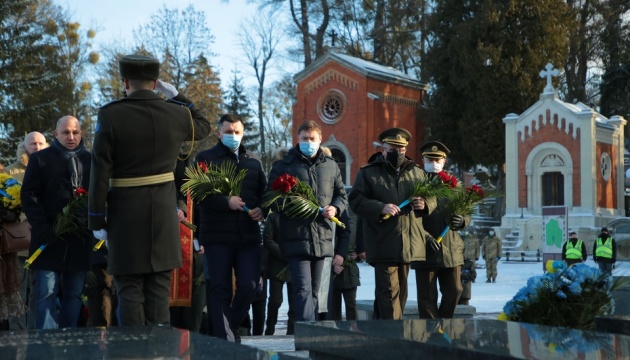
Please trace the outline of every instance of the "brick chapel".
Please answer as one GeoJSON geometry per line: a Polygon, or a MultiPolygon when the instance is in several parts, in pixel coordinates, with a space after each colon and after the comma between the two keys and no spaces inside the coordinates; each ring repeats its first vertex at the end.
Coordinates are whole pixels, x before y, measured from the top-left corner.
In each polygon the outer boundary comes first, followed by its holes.
{"type": "Polygon", "coordinates": [[[357,58],[334,52],[330,52],[316,60],[303,70],[294,76],[297,87],[297,101],[293,108],[293,136],[297,139],[297,129],[304,121],[311,120],[317,121],[322,127],[322,145],[330,148],[340,168],[344,183],[351,186],[360,167],[366,164],[369,157],[377,151],[380,145],[377,141],[379,133],[391,127],[401,127],[410,131],[413,137],[408,147],[408,156],[414,159],[421,159],[419,148],[425,138],[425,129],[417,114],[429,86],[395,69],[357,58]]]}
{"type": "Polygon", "coordinates": [[[594,238],[601,228],[614,219],[625,215],[624,194],[624,127],[626,120],[620,116],[605,117],[583,103],[572,104],[560,100],[552,84],[552,77],[557,75],[559,71],[548,64],[546,70],[541,71],[540,75],[547,78],[547,83],[538,101],[520,115],[510,113],[504,118],[506,143],[506,210],[498,234],[502,237],[517,228],[519,234],[521,249],[539,249],[542,236],[542,206],[566,206],[568,210],[568,229],[576,231],[581,239],[594,238]]]}

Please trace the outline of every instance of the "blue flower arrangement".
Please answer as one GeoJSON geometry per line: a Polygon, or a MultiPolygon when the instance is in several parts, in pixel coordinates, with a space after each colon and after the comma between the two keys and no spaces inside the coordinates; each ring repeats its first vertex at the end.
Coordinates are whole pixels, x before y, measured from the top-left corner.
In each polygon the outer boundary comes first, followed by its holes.
{"type": "Polygon", "coordinates": [[[619,278],[615,280],[608,274],[602,273],[599,269],[583,264],[576,264],[567,268],[565,263],[561,261],[549,261],[546,266],[548,271],[543,275],[528,278],[527,286],[520,289],[517,293],[504,307],[503,312],[497,319],[544,325],[568,327],[578,329],[594,329],[595,316],[605,316],[612,315],[614,311],[614,301],[611,293],[616,289],[627,285],[626,281],[619,278]]]}

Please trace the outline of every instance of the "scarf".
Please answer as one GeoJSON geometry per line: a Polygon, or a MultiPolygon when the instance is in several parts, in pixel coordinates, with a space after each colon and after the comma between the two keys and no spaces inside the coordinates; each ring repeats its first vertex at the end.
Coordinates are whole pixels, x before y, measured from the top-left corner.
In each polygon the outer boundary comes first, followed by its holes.
{"type": "Polygon", "coordinates": [[[81,140],[79,144],[75,149],[71,150],[65,148],[57,139],[53,139],[52,145],[55,149],[61,153],[68,162],[70,173],[70,178],[73,189],[75,189],[82,186],[82,181],[83,169],[82,164],[78,156],[81,152],[85,151],[83,140],[81,140]]]}

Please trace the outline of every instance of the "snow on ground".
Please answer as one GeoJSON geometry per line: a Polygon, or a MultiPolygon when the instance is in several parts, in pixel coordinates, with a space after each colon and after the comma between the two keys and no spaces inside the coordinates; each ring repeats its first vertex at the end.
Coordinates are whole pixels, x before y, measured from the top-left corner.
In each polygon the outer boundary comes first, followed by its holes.
{"type": "MultiPolygon", "coordinates": [[[[472,298],[469,303],[476,308],[477,314],[497,314],[501,312],[506,302],[512,299],[519,289],[525,286],[529,277],[543,274],[543,262],[505,262],[499,261],[497,268],[498,277],[495,283],[486,283],[486,269],[482,268],[477,268],[477,280],[472,286],[472,298]]],[[[357,300],[374,300],[374,275],[373,268],[365,263],[359,264],[361,284],[357,292],[357,300]]],[[[408,300],[417,300],[415,273],[412,269],[409,274],[409,281],[408,300]]],[[[630,276],[630,262],[617,262],[613,274],[619,276],[630,276]]],[[[288,307],[286,299],[280,310],[279,320],[286,320],[286,314],[288,307]]],[[[594,267],[598,266],[589,258],[585,264],[594,267]]],[[[479,259],[478,266],[484,266],[484,261],[479,259]]]]}

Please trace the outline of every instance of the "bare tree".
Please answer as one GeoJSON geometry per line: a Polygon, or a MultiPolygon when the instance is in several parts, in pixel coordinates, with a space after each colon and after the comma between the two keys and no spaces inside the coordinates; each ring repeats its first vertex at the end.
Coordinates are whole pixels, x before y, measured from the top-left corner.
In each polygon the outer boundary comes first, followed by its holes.
{"type": "Polygon", "coordinates": [[[248,65],[252,67],[257,81],[257,115],[259,120],[259,124],[261,151],[261,155],[264,165],[267,160],[263,106],[265,90],[265,83],[267,74],[279,43],[282,41],[282,33],[280,28],[274,18],[275,11],[271,9],[264,13],[256,15],[246,21],[247,26],[242,26],[239,35],[241,46],[246,58],[248,65]]]}

